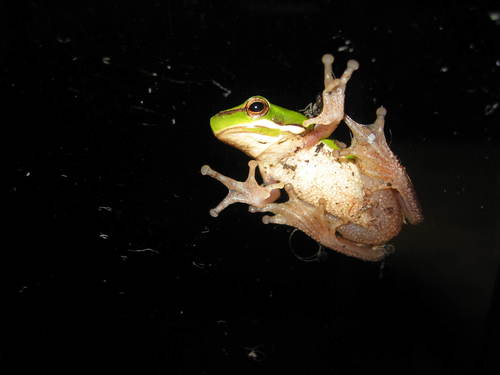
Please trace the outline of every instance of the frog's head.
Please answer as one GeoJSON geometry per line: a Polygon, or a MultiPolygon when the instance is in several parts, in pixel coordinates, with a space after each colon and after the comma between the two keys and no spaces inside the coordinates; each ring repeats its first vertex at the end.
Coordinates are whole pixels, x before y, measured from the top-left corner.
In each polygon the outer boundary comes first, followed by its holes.
{"type": "Polygon", "coordinates": [[[302,124],[306,118],[303,114],[283,108],[279,106],[271,104],[268,100],[261,96],[253,96],[240,105],[220,112],[210,118],[210,124],[213,132],[218,139],[235,147],[255,158],[267,150],[271,146],[282,143],[297,134],[303,133],[306,129],[302,124]]]}

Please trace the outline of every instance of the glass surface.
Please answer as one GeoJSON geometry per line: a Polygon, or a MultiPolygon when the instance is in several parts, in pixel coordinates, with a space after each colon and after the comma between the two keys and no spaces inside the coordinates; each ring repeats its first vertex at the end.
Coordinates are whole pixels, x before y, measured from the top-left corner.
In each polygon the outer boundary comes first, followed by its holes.
{"type": "MultiPolygon", "coordinates": [[[[116,373],[126,370],[139,374],[211,374],[230,373],[364,374],[370,372],[421,374],[476,373],[492,365],[498,331],[499,304],[494,298],[499,259],[498,216],[499,173],[497,131],[500,93],[499,9],[483,4],[424,7],[416,2],[386,5],[356,1],[234,1],[187,1],[179,2],[86,2],[58,5],[37,1],[0,6],[2,119],[7,163],[6,239],[1,263],[5,294],[1,362],[19,373],[71,373],[81,368],[116,373]],[[340,75],[348,59],[358,59],[360,66],[347,86],[346,113],[361,123],[373,122],[378,105],[388,108],[386,132],[389,143],[411,175],[426,218],[419,226],[406,226],[392,242],[397,251],[382,264],[367,263],[323,249],[316,258],[317,244],[292,233],[292,228],[261,224],[261,214],[250,214],[245,205],[232,205],[214,220],[208,213],[226,194],[224,186],[198,173],[204,163],[236,179],[246,178],[248,156],[216,140],[209,128],[210,115],[239,104],[252,95],[262,95],[282,107],[298,110],[313,102],[323,86],[320,58],[325,52],[335,55],[334,71],[340,75]]],[[[342,124],[337,135],[348,143],[349,133],[342,124]]]]}

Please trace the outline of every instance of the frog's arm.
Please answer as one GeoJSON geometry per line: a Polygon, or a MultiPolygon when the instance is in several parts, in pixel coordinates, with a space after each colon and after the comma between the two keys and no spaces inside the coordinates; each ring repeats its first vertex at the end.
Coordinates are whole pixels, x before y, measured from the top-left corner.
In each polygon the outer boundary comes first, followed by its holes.
{"type": "Polygon", "coordinates": [[[385,182],[385,188],[396,190],[399,194],[399,200],[403,210],[404,215],[407,221],[412,224],[417,224],[423,220],[423,215],[411,181],[404,168],[400,163],[397,157],[393,154],[388,145],[384,133],[384,127],[386,111],[384,107],[379,107],[376,112],[377,116],[376,120],[373,124],[367,125],[363,125],[358,123],[346,115],[344,121],[350,129],[353,135],[351,146],[348,149],[349,154],[354,154],[356,157],[356,163],[363,174],[373,177],[385,182]]]}
{"type": "Polygon", "coordinates": [[[273,202],[279,198],[280,194],[280,190],[285,185],[282,183],[273,183],[266,185],[259,185],[255,178],[255,171],[258,165],[254,159],[248,162],[249,168],[249,173],[246,181],[237,181],[222,174],[214,170],[207,165],[202,166],[201,175],[207,175],[221,182],[227,187],[229,191],[226,197],[215,208],[210,210],[210,216],[215,217],[228,206],[234,203],[244,203],[251,206],[260,207],[273,202]]]}
{"type": "Polygon", "coordinates": [[[304,135],[305,147],[310,147],[314,145],[322,139],[329,137],[338,126],[344,115],[344,101],[346,85],[354,71],[358,69],[359,65],[355,60],[349,60],[346,69],[340,78],[334,78],[332,68],[334,58],[331,54],[326,54],[321,58],[324,65],[324,89],[322,94],[323,104],[322,112],[317,116],[304,121],[303,125],[306,127],[311,124],[315,124],[314,129],[304,135]]]}

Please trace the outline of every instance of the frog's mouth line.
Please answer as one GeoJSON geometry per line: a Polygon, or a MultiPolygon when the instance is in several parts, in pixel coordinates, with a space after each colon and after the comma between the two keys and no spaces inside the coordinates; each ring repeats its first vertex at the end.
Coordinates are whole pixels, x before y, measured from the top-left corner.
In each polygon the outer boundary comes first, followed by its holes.
{"type": "Polygon", "coordinates": [[[283,125],[279,125],[271,121],[267,120],[261,120],[251,124],[237,124],[227,128],[221,131],[218,135],[226,135],[238,133],[256,133],[270,136],[274,137],[284,133],[301,134],[307,129],[301,125],[295,124],[283,125]]]}
{"type": "MultiPolygon", "coordinates": [[[[238,125],[227,128],[216,134],[220,140],[233,146],[238,148],[252,157],[256,158],[264,152],[271,146],[276,144],[280,144],[289,139],[297,136],[293,132],[285,131],[281,128],[270,128],[263,126],[250,126],[246,125],[238,125]]],[[[301,126],[295,126],[293,130],[298,131],[296,130],[304,131],[305,129],[301,126]]]]}

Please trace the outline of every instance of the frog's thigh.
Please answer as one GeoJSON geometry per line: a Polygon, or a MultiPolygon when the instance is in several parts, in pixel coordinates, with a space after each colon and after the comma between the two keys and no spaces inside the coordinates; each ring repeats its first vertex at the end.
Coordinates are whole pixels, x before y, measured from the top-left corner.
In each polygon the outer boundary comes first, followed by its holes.
{"type": "Polygon", "coordinates": [[[359,244],[353,242],[336,235],[336,229],[344,223],[331,215],[327,214],[325,210],[326,202],[321,199],[317,207],[311,205],[303,201],[298,198],[290,185],[286,185],[285,188],[289,196],[289,201],[282,203],[272,203],[259,208],[255,207],[251,207],[251,212],[272,212],[276,216],[263,216],[263,222],[267,224],[271,223],[288,225],[296,228],[302,231],[326,247],[330,248],[346,255],[369,261],[380,261],[386,254],[384,247],[359,244]]]}
{"type": "Polygon", "coordinates": [[[369,227],[364,227],[352,223],[339,226],[337,230],[344,238],[357,243],[376,245],[384,244],[399,233],[403,220],[401,208],[397,196],[397,192],[391,189],[375,191],[368,200],[369,213],[373,220],[369,227]]]}

